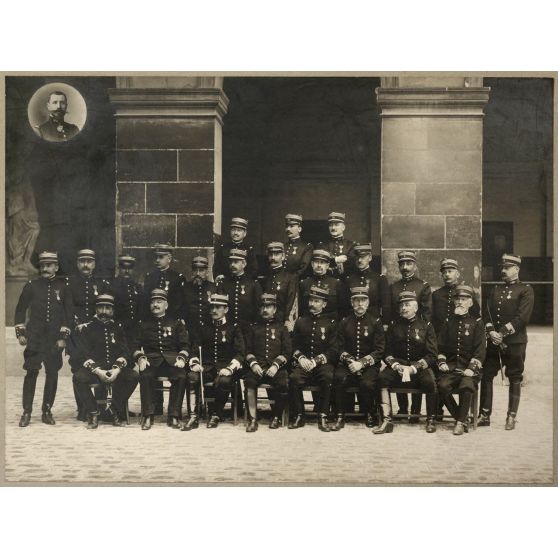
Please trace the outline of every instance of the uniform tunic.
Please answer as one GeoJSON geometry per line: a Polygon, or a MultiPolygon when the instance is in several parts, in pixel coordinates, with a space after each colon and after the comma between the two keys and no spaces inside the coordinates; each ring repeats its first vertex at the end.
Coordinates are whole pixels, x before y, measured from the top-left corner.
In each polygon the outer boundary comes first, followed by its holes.
{"type": "Polygon", "coordinates": [[[354,249],[356,243],[343,237],[336,238],[331,238],[324,244],[323,248],[330,252],[332,258],[330,264],[330,272],[333,276],[338,277],[353,273],[356,269],[356,256],[354,249]],[[347,255],[347,261],[341,265],[343,269],[340,273],[338,266],[334,258],[341,255],[347,255]]]}
{"type": "Polygon", "coordinates": [[[291,273],[295,273],[299,279],[304,279],[311,271],[311,267],[310,265],[313,249],[312,243],[304,242],[300,237],[296,239],[288,240],[285,246],[285,258],[283,264],[286,270],[291,273]]]}
{"type": "Polygon", "coordinates": [[[231,321],[233,325],[239,325],[244,333],[246,333],[251,323],[257,319],[257,310],[262,293],[261,285],[256,281],[245,274],[238,276],[226,277],[217,283],[216,291],[220,294],[227,294],[229,297],[229,311],[226,319],[231,321]]]}
{"type": "Polygon", "coordinates": [[[272,268],[264,280],[264,292],[277,295],[277,311],[274,318],[283,323],[293,317],[293,309],[297,294],[298,285],[297,276],[287,271],[282,267],[274,269],[272,268]]]}
{"type": "Polygon", "coordinates": [[[299,291],[299,316],[310,316],[309,304],[310,292],[311,286],[316,286],[329,289],[329,293],[327,300],[327,304],[324,310],[324,315],[331,319],[337,320],[340,317],[348,313],[348,298],[345,285],[337,278],[326,275],[321,276],[313,275],[303,280],[300,284],[299,291]]]}
{"type": "Polygon", "coordinates": [[[368,267],[366,270],[359,270],[345,278],[345,283],[349,293],[351,288],[358,287],[367,287],[370,302],[368,312],[376,316],[381,316],[384,320],[388,319],[391,313],[391,302],[389,286],[386,277],[375,272],[368,267]]]}
{"type": "Polygon", "coordinates": [[[245,250],[247,251],[245,273],[249,278],[255,278],[258,270],[257,261],[253,247],[243,240],[239,243],[229,241],[218,245],[215,251],[213,270],[213,277],[215,278],[221,275],[226,277],[231,275],[229,264],[229,256],[232,248],[245,250]]]}
{"type": "MultiPolygon", "coordinates": [[[[411,291],[416,293],[418,304],[418,312],[425,321],[430,321],[432,316],[432,296],[430,284],[415,276],[409,278],[403,278],[392,284],[390,288],[391,294],[391,317],[387,316],[389,321],[395,320],[399,315],[399,305],[398,298],[400,293],[404,291],[411,291]]],[[[383,322],[387,323],[385,317],[383,322]]]]}
{"type": "Polygon", "coordinates": [[[139,316],[142,293],[141,286],[134,280],[128,277],[119,276],[112,279],[109,284],[109,292],[115,297],[114,316],[115,321],[120,323],[128,335],[132,333],[140,317],[139,316]]]}
{"type": "MultiPolygon", "coordinates": [[[[455,307],[453,300],[455,297],[455,290],[458,285],[444,285],[432,293],[432,322],[438,335],[443,325],[452,314],[453,316],[455,307]]],[[[480,317],[480,307],[476,298],[473,298],[473,304],[469,311],[469,315],[476,318],[480,317]]]]}
{"type": "Polygon", "coordinates": [[[157,268],[147,273],[144,282],[144,297],[142,318],[148,318],[151,316],[150,303],[150,296],[153,289],[162,289],[166,291],[167,295],[168,308],[166,312],[168,316],[175,318],[181,317],[181,312],[183,305],[183,292],[185,281],[184,276],[170,267],[163,271],[157,268]]]}
{"type": "Polygon", "coordinates": [[[210,308],[209,302],[211,295],[215,293],[216,287],[213,282],[206,280],[195,282],[193,280],[185,282],[183,298],[184,304],[182,313],[182,317],[185,321],[187,328],[191,335],[202,326],[211,320],[209,312],[210,308]]]}

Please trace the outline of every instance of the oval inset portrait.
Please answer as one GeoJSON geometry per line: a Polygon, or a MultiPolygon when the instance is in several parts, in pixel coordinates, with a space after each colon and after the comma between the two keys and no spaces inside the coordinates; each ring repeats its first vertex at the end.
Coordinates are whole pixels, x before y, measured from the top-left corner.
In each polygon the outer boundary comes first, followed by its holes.
{"type": "Polygon", "coordinates": [[[66,142],[77,136],[84,127],[87,117],[87,107],[84,99],[77,89],[65,83],[57,82],[44,85],[35,92],[28,103],[28,117],[31,127],[36,134],[43,139],[50,142],[66,142]]]}

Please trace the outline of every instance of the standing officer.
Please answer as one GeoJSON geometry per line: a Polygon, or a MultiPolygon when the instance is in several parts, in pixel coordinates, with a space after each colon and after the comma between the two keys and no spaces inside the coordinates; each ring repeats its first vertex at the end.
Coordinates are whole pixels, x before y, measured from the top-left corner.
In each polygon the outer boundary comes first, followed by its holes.
{"type": "Polygon", "coordinates": [[[328,217],[328,223],[330,238],[324,247],[331,255],[331,262],[330,273],[336,277],[342,277],[348,274],[352,273],[356,270],[354,249],[355,243],[343,237],[346,226],[345,223],[345,213],[335,212],[331,212],[328,217]]]}
{"type": "MultiPolygon", "coordinates": [[[[85,324],[89,322],[95,314],[95,302],[98,295],[108,292],[109,284],[95,275],[96,255],[92,249],[80,249],[77,254],[77,267],[78,273],[66,278],[66,284],[71,293],[73,303],[74,317],[72,332],[66,350],[69,355],[69,363],[73,374],[82,367],[78,353],[79,334],[85,324]]],[[[77,420],[85,421],[87,417],[83,411],[74,383],[74,394],[78,410],[77,420]]]]}
{"type": "Polygon", "coordinates": [[[453,312],[443,323],[438,335],[438,368],[440,372],[438,379],[438,389],[439,395],[456,421],[453,435],[461,435],[468,430],[467,419],[473,394],[477,386],[481,371],[482,364],[486,355],[486,344],[484,324],[480,318],[471,316],[469,312],[473,305],[474,295],[473,289],[466,285],[456,285],[452,298],[453,312]],[[459,389],[459,408],[451,392],[455,389],[459,389]]]}
{"type": "Polygon", "coordinates": [[[295,304],[298,286],[297,276],[287,271],[284,266],[284,256],[285,258],[284,246],[282,242],[270,242],[267,246],[267,251],[270,270],[268,274],[264,279],[264,292],[275,294],[277,299],[275,319],[286,326],[291,331],[293,330],[295,318],[295,304]]]}
{"type": "MultiPolygon", "coordinates": [[[[455,296],[456,288],[459,284],[460,274],[457,260],[449,258],[445,258],[440,261],[440,272],[444,285],[432,293],[432,322],[438,335],[443,325],[454,313],[455,306],[453,300],[455,296]]],[[[480,306],[473,295],[472,301],[472,305],[469,311],[470,316],[475,317],[480,317],[480,306]]]]}
{"type": "MultiPolygon", "coordinates": [[[[155,262],[156,268],[146,274],[144,281],[144,299],[142,316],[148,320],[151,316],[151,292],[155,289],[161,289],[166,291],[168,308],[166,310],[166,315],[171,318],[181,318],[183,306],[183,295],[185,279],[182,274],[171,268],[173,257],[173,248],[168,244],[155,244],[154,248],[155,262]]],[[[163,415],[163,397],[162,384],[160,381],[154,394],[155,400],[155,415],[163,415]]]]}
{"type": "Polygon", "coordinates": [[[286,248],[286,257],[283,264],[288,272],[296,274],[299,280],[301,280],[306,277],[310,270],[310,264],[313,248],[312,244],[305,242],[301,239],[302,224],[303,220],[302,215],[294,214],[287,214],[285,217],[285,227],[288,240],[286,248]]]}
{"type": "Polygon", "coordinates": [[[231,240],[221,244],[216,248],[215,253],[213,269],[213,275],[216,282],[226,276],[230,276],[229,256],[231,249],[244,250],[246,253],[246,275],[251,278],[255,278],[257,274],[257,262],[254,250],[252,246],[245,242],[245,238],[247,234],[248,220],[240,217],[235,217],[231,219],[230,228],[230,234],[231,240]]]}
{"type": "Polygon", "coordinates": [[[391,314],[391,302],[389,285],[385,276],[377,273],[370,268],[370,264],[372,259],[372,247],[371,243],[357,243],[354,247],[357,271],[349,275],[345,279],[345,284],[349,290],[355,287],[366,287],[369,299],[368,312],[378,317],[382,316],[384,320],[388,319],[391,314]]]}
{"type": "Polygon", "coordinates": [[[310,314],[309,300],[312,287],[316,286],[328,292],[326,317],[336,320],[341,316],[346,314],[348,305],[346,289],[343,283],[337,278],[327,274],[332,255],[328,251],[321,249],[313,250],[311,263],[312,271],[312,275],[303,280],[300,284],[299,291],[299,315],[301,316],[310,314]]]}
{"type": "Polygon", "coordinates": [[[334,366],[338,359],[337,340],[337,328],[336,321],[326,316],[323,312],[327,305],[328,293],[326,288],[311,286],[308,303],[310,315],[299,317],[295,323],[293,338],[293,358],[296,363],[290,375],[289,382],[289,396],[293,419],[289,425],[290,430],[305,426],[303,390],[306,385],[319,384],[318,426],[321,431],[329,432],[331,429],[327,421],[334,370],[334,366]]]}
{"type": "Polygon", "coordinates": [[[231,248],[229,255],[229,261],[230,273],[216,284],[218,293],[229,295],[229,304],[231,311],[230,319],[233,325],[239,325],[244,335],[246,335],[250,326],[256,319],[258,306],[262,292],[262,289],[259,283],[245,272],[247,265],[247,254],[246,250],[231,248]]]}
{"type": "MultiPolygon", "coordinates": [[[[196,400],[200,400],[200,388],[203,374],[204,392],[207,396],[215,395],[214,401],[208,404],[208,417],[207,428],[217,428],[223,418],[224,408],[234,383],[238,379],[244,358],[245,352],[245,341],[240,327],[228,321],[226,315],[229,310],[229,295],[216,293],[211,296],[210,303],[211,322],[203,325],[195,338],[193,356],[189,361],[190,371],[188,380],[196,392],[196,400]],[[205,384],[213,382],[213,388],[205,387],[205,384]]],[[[199,426],[198,414],[194,412],[181,430],[188,431],[199,426]]]]}
{"type": "MultiPolygon", "coordinates": [[[[390,289],[391,295],[391,315],[396,318],[399,314],[399,296],[401,292],[408,291],[416,292],[419,315],[428,323],[432,317],[432,295],[430,285],[415,275],[417,271],[416,255],[414,251],[408,250],[398,252],[398,262],[399,268],[402,278],[391,285],[390,289]]],[[[398,414],[408,414],[408,398],[406,394],[397,394],[397,399],[399,407],[398,414]]],[[[421,394],[412,394],[411,414],[416,414],[420,413],[422,398],[421,394]]],[[[408,420],[413,423],[418,422],[417,417],[412,417],[408,420]]],[[[390,322],[395,318],[390,318],[390,322]]],[[[389,323],[385,319],[384,323],[389,323]]]]}
{"type": "Polygon", "coordinates": [[[493,389],[493,380],[502,366],[505,366],[505,373],[509,380],[509,394],[508,409],[505,430],[514,430],[521,391],[527,342],[528,341],[526,327],[529,322],[534,304],[534,293],[531,285],[520,283],[519,276],[521,257],[516,255],[504,254],[502,258],[502,267],[501,274],[505,284],[495,286],[488,300],[486,330],[488,337],[488,350],[481,383],[479,426],[489,426],[492,409],[493,389]]]}
{"type": "Polygon", "coordinates": [[[334,376],[334,388],[337,412],[337,420],[332,430],[337,431],[344,427],[344,411],[346,404],[346,387],[359,387],[359,408],[367,414],[366,426],[370,428],[377,424],[376,419],[375,399],[376,385],[381,363],[385,348],[385,340],[383,327],[380,318],[368,312],[369,308],[369,295],[367,286],[358,286],[351,289],[351,301],[353,312],[342,320],[339,325],[338,336],[340,361],[334,376]]]}
{"type": "Polygon", "coordinates": [[[209,303],[211,295],[215,293],[215,284],[208,279],[209,271],[208,267],[209,265],[208,258],[201,256],[197,256],[192,259],[192,276],[191,280],[185,282],[183,297],[184,304],[182,315],[189,333],[193,338],[204,324],[208,323],[210,319],[209,312],[210,307],[209,303]]]}
{"type": "Polygon", "coordinates": [[[59,266],[57,253],[44,251],[39,254],[39,265],[40,277],[30,281],[24,286],[15,311],[15,330],[19,344],[25,347],[23,355],[25,375],[23,386],[23,413],[19,423],[19,427],[27,427],[30,422],[37,378],[41,365],[44,364],[46,377],[44,387],[42,409],[42,422],[51,425],[55,424],[51,411],[57,391],[58,372],[62,366],[62,352],[65,347],[70,331],[69,327],[72,319],[72,303],[70,290],[66,288],[64,280],[56,277],[59,266]],[[29,318],[26,324],[26,314],[29,309],[29,318]]]}
{"type": "Polygon", "coordinates": [[[390,408],[388,388],[393,387],[406,387],[420,389],[426,393],[427,419],[426,432],[431,433],[436,431],[435,421],[436,403],[437,398],[435,377],[431,368],[436,362],[438,354],[436,335],[432,324],[423,319],[418,312],[418,302],[415,292],[409,291],[404,291],[399,294],[400,316],[389,325],[386,335],[386,368],[380,372],[378,382],[381,392],[383,419],[382,425],[373,429],[374,434],[390,433],[393,429],[392,419],[390,415],[390,408]]]}
{"type": "Polygon", "coordinates": [[[246,363],[249,368],[244,377],[244,383],[246,391],[246,399],[249,421],[246,428],[246,432],[254,432],[258,429],[257,414],[257,387],[263,383],[271,384],[273,388],[269,397],[275,401],[272,407],[272,418],[269,428],[276,429],[280,427],[282,414],[288,397],[288,373],[285,366],[291,357],[292,352],[290,335],[283,321],[276,318],[277,304],[277,294],[264,293],[261,297],[260,310],[260,319],[251,327],[246,340],[246,363]]]}
{"type": "Polygon", "coordinates": [[[114,321],[115,298],[109,294],[101,294],[96,299],[96,313],[93,319],[84,326],[79,337],[79,354],[83,366],[73,374],[73,382],[88,419],[87,429],[94,429],[98,428],[98,412],[96,400],[90,387],[91,383],[103,383],[106,389],[111,389],[113,401],[111,409],[112,413],[113,426],[125,426],[127,404],[138,383],[138,373],[129,366],[130,358],[129,347],[124,329],[120,324],[114,321]]]}
{"type": "Polygon", "coordinates": [[[137,336],[133,344],[134,350],[133,357],[137,362],[140,374],[140,390],[143,420],[142,425],[142,430],[150,430],[155,412],[153,393],[156,387],[156,377],[167,377],[171,383],[169,395],[167,425],[177,429],[181,427],[180,421],[182,406],[186,385],[186,372],[185,368],[191,351],[189,335],[183,323],[177,318],[167,314],[168,304],[166,291],[162,289],[154,289],[151,293],[151,317],[139,323],[137,336]]]}

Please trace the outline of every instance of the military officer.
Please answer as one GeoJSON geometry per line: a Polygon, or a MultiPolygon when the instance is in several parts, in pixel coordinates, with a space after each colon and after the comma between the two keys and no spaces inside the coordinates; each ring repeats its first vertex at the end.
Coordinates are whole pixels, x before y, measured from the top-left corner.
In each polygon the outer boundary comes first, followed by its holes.
{"type": "Polygon", "coordinates": [[[289,378],[289,396],[292,419],[289,425],[290,430],[305,426],[303,390],[305,385],[318,384],[319,388],[318,419],[318,426],[321,431],[327,432],[331,430],[327,420],[335,364],[338,359],[337,336],[337,328],[336,321],[326,316],[324,312],[328,302],[328,289],[314,285],[310,289],[308,302],[310,311],[309,315],[298,318],[295,324],[293,335],[293,368],[289,378]]]}
{"type": "Polygon", "coordinates": [[[203,256],[195,256],[192,260],[191,268],[192,270],[192,278],[185,283],[183,296],[184,304],[182,315],[188,330],[191,336],[205,324],[210,321],[209,311],[210,307],[209,303],[211,295],[215,293],[215,284],[208,279],[209,271],[209,262],[207,257],[203,256]]]}
{"type": "Polygon", "coordinates": [[[288,372],[286,366],[292,355],[290,335],[283,321],[276,318],[278,301],[276,293],[265,293],[261,296],[260,309],[260,318],[250,329],[246,341],[246,363],[249,369],[245,374],[244,381],[249,422],[246,427],[246,432],[254,432],[258,429],[257,414],[257,387],[263,383],[271,384],[273,388],[269,397],[275,401],[272,407],[272,419],[268,428],[275,429],[281,427],[281,418],[288,396],[288,372]]]}
{"type": "MultiPolygon", "coordinates": [[[[453,300],[456,288],[460,283],[460,274],[457,260],[450,258],[443,258],[440,262],[440,272],[444,285],[432,293],[432,322],[438,335],[443,325],[454,313],[455,306],[453,300]]],[[[480,307],[476,299],[473,295],[471,308],[469,310],[469,315],[473,317],[480,317],[480,307]]]]}
{"type": "Polygon", "coordinates": [[[115,299],[111,294],[101,294],[96,299],[96,314],[90,322],[86,323],[80,334],[78,351],[83,365],[73,376],[73,382],[88,419],[87,429],[94,429],[98,427],[98,412],[96,400],[90,387],[91,383],[103,383],[107,392],[112,394],[112,404],[110,408],[113,426],[125,426],[127,404],[138,383],[138,373],[130,367],[131,358],[125,331],[121,325],[114,321],[115,299]]]}
{"type": "Polygon", "coordinates": [[[285,324],[290,331],[293,331],[296,310],[295,305],[298,287],[297,275],[286,271],[284,264],[285,251],[283,242],[270,242],[267,246],[267,252],[269,264],[269,272],[264,279],[263,284],[264,291],[268,293],[275,293],[277,300],[275,319],[280,322],[285,324]]]}
{"type": "Polygon", "coordinates": [[[371,243],[357,243],[354,247],[357,271],[345,277],[345,283],[348,289],[356,287],[366,287],[369,299],[368,312],[378,317],[383,316],[385,321],[391,314],[391,302],[389,285],[385,276],[377,273],[370,268],[370,264],[372,259],[372,247],[371,243]]]}
{"type": "Polygon", "coordinates": [[[38,127],[40,137],[46,140],[54,142],[61,142],[69,140],[79,133],[79,128],[75,125],[64,121],[67,110],[67,98],[65,93],[61,91],[54,91],[49,94],[47,102],[47,108],[49,115],[49,119],[38,127]]]}
{"type": "Polygon", "coordinates": [[[110,281],[110,292],[114,298],[114,320],[122,326],[126,335],[128,342],[132,340],[139,317],[140,305],[142,298],[142,290],[141,286],[133,277],[136,260],[133,256],[127,255],[120,255],[118,258],[118,275],[110,281]]]}
{"type": "Polygon", "coordinates": [[[348,302],[347,299],[346,286],[337,278],[326,274],[331,260],[331,255],[327,250],[321,249],[313,250],[311,263],[312,271],[312,275],[303,280],[300,284],[299,291],[299,316],[311,314],[309,304],[311,287],[316,286],[327,290],[328,294],[326,316],[336,320],[347,313],[348,302]]]}
{"type": "Polygon", "coordinates": [[[488,346],[481,384],[479,426],[486,426],[490,424],[493,397],[492,388],[493,380],[502,366],[505,366],[505,373],[509,380],[509,392],[508,409],[505,430],[514,430],[520,398],[527,342],[527,328],[534,305],[534,293],[531,286],[520,281],[519,276],[522,257],[505,253],[502,257],[501,273],[504,284],[495,286],[488,300],[486,330],[488,337],[488,346]]]}
{"type": "Polygon", "coordinates": [[[380,318],[376,315],[368,313],[370,300],[368,286],[356,286],[351,289],[351,301],[353,312],[340,321],[338,333],[338,338],[340,357],[339,363],[335,371],[333,382],[336,402],[337,416],[336,423],[332,426],[332,430],[337,431],[344,427],[344,415],[347,387],[359,387],[359,408],[367,414],[366,425],[370,428],[377,424],[375,404],[375,394],[377,387],[377,380],[385,348],[385,340],[383,327],[380,318]]]}
{"type": "MultiPolygon", "coordinates": [[[[142,312],[142,316],[148,320],[151,316],[151,300],[150,293],[155,289],[163,289],[167,294],[167,301],[168,307],[166,311],[167,316],[173,318],[181,318],[183,309],[183,295],[185,282],[185,278],[182,274],[171,268],[173,257],[173,248],[168,244],[159,244],[154,245],[155,264],[156,268],[147,273],[144,279],[144,300],[142,312]]],[[[158,382],[154,393],[155,409],[155,415],[163,415],[163,398],[162,383],[158,382]]]]}
{"type": "MultiPolygon", "coordinates": [[[[66,350],[69,355],[69,363],[73,374],[82,367],[77,348],[79,344],[79,334],[85,324],[89,322],[95,314],[95,303],[97,295],[107,293],[110,287],[107,282],[95,275],[96,261],[96,252],[91,249],[82,249],[77,252],[77,273],[66,278],[66,285],[71,292],[73,304],[74,316],[71,335],[66,350]]],[[[74,385],[74,394],[78,411],[77,419],[85,421],[86,417],[74,385]]]]}
{"type": "MultiPolygon", "coordinates": [[[[198,401],[200,386],[203,380],[205,396],[215,396],[213,401],[208,404],[208,417],[207,428],[217,428],[223,418],[224,408],[234,383],[239,378],[245,354],[245,341],[240,327],[227,320],[227,314],[229,310],[229,295],[216,293],[211,296],[210,303],[211,323],[204,324],[198,332],[194,341],[193,355],[189,362],[190,368],[189,381],[194,387],[198,401]],[[213,383],[212,389],[205,384],[213,383]]],[[[199,415],[195,410],[181,430],[188,431],[199,426],[199,415]]]]}
{"type": "Polygon", "coordinates": [[[435,420],[437,393],[435,380],[432,367],[437,361],[438,353],[436,335],[433,325],[425,320],[418,312],[417,294],[413,291],[404,291],[399,294],[400,316],[389,325],[386,335],[386,356],[384,360],[387,366],[379,375],[378,384],[381,389],[381,405],[383,417],[383,421],[381,425],[372,429],[374,434],[390,433],[393,429],[392,419],[390,415],[390,408],[388,388],[393,387],[406,387],[420,389],[426,393],[427,416],[426,433],[432,433],[436,431],[435,420]]]}
{"type": "MultiPolygon", "coordinates": [[[[399,268],[402,278],[391,285],[390,289],[391,295],[391,312],[392,318],[384,319],[384,323],[388,323],[399,315],[399,296],[402,291],[412,291],[416,293],[418,305],[418,312],[427,323],[432,319],[432,297],[430,285],[426,282],[419,278],[416,274],[418,268],[416,258],[416,252],[409,250],[405,250],[398,253],[398,262],[399,268]]],[[[398,414],[408,414],[408,398],[406,394],[397,394],[397,399],[399,407],[398,414]]],[[[411,414],[416,414],[420,413],[422,398],[421,394],[412,394],[411,414]]],[[[417,417],[410,417],[409,422],[418,422],[417,417]]]]}
{"type": "Polygon", "coordinates": [[[231,219],[230,228],[230,234],[231,240],[221,244],[216,248],[213,268],[213,275],[216,282],[226,276],[230,276],[231,274],[229,263],[229,256],[231,249],[238,249],[246,251],[246,268],[245,272],[248,278],[255,278],[257,274],[257,263],[254,248],[244,240],[247,234],[248,220],[240,217],[235,217],[231,219]]]}
{"type": "Polygon", "coordinates": [[[310,271],[310,263],[312,255],[313,247],[311,243],[304,242],[301,238],[302,225],[303,219],[302,215],[289,213],[285,217],[285,228],[288,240],[286,247],[286,256],[283,262],[284,267],[288,272],[296,274],[300,281],[307,276],[310,271]]]}
{"type": "Polygon", "coordinates": [[[239,325],[242,331],[246,335],[251,324],[256,320],[258,304],[262,293],[261,284],[245,273],[247,265],[247,251],[242,249],[232,248],[229,253],[229,260],[230,274],[216,283],[216,291],[221,294],[225,294],[229,296],[229,300],[230,314],[229,318],[233,325],[239,325]]]}
{"type": "Polygon", "coordinates": [[[443,401],[456,422],[453,435],[461,435],[468,430],[467,419],[472,397],[481,374],[481,367],[486,355],[486,344],[484,324],[479,317],[474,317],[469,313],[473,306],[474,292],[472,288],[463,284],[455,286],[452,298],[453,312],[443,321],[438,336],[438,368],[440,372],[437,380],[439,396],[443,401]],[[456,403],[451,392],[455,389],[459,389],[459,407],[456,403]]]}
{"type": "Polygon", "coordinates": [[[55,424],[51,409],[54,403],[57,389],[58,372],[62,366],[62,353],[69,335],[73,312],[71,294],[63,279],[57,278],[58,264],[58,253],[47,251],[39,253],[39,265],[40,277],[25,284],[15,310],[15,330],[19,344],[24,347],[24,369],[26,373],[23,385],[23,413],[19,423],[19,427],[27,427],[30,422],[37,379],[40,368],[44,364],[46,377],[44,387],[42,409],[42,422],[49,425],[55,424]],[[29,317],[26,323],[26,315],[29,310],[29,317]]]}
{"type": "Polygon", "coordinates": [[[325,243],[324,247],[331,255],[331,265],[329,271],[334,277],[341,277],[352,273],[356,270],[355,259],[356,261],[354,250],[355,242],[344,238],[344,232],[346,227],[345,220],[345,213],[335,212],[331,212],[328,217],[328,226],[330,235],[330,239],[325,243]]]}
{"type": "Polygon", "coordinates": [[[154,289],[150,294],[151,302],[150,306],[152,314],[151,318],[139,321],[137,335],[133,344],[134,350],[133,357],[137,362],[140,374],[140,390],[142,410],[142,430],[150,430],[155,412],[153,392],[157,385],[155,381],[156,377],[167,377],[171,383],[169,395],[167,425],[176,428],[180,428],[181,410],[186,387],[186,365],[190,356],[191,350],[189,335],[182,321],[167,314],[168,305],[167,296],[167,291],[163,289],[154,289]]]}

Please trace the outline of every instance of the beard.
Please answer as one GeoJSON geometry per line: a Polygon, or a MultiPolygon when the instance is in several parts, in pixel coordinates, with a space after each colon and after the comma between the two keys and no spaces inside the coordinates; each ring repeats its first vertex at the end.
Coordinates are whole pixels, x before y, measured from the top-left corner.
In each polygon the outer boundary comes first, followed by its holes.
{"type": "Polygon", "coordinates": [[[464,315],[468,312],[468,308],[462,307],[456,307],[454,310],[455,315],[464,315]]]}

